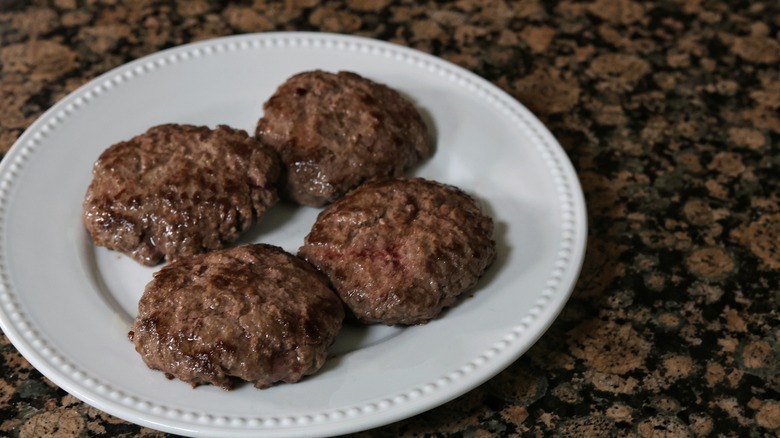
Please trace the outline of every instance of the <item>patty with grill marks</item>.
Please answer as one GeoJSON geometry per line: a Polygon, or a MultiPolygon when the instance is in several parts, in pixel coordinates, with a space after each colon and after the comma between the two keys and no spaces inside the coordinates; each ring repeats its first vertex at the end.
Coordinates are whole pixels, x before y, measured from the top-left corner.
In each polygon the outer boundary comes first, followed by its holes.
{"type": "Polygon", "coordinates": [[[83,221],[95,244],[126,253],[141,264],[150,266],[184,256],[221,248],[233,241],[253,223],[261,218],[278,199],[277,184],[281,174],[281,164],[275,151],[263,145],[245,132],[222,125],[214,129],[203,126],[165,124],[154,127],[132,139],[114,144],[102,153],[93,167],[93,177],[83,203],[83,221]]]}
{"type": "Polygon", "coordinates": [[[492,237],[494,220],[483,213],[474,199],[456,187],[420,178],[409,179],[401,178],[366,183],[321,211],[298,254],[324,272],[346,305],[359,320],[367,323],[402,324],[407,325],[425,323],[438,315],[445,308],[453,305],[461,294],[473,288],[496,257],[496,245],[492,237]]]}
{"type": "Polygon", "coordinates": [[[322,274],[301,259],[275,246],[263,244],[250,244],[182,258],[160,270],[147,286],[139,302],[138,315],[128,335],[149,368],[163,371],[168,378],[176,378],[194,385],[211,384],[230,390],[238,379],[246,381],[261,389],[279,382],[293,383],[319,370],[325,362],[328,350],[340,329],[344,318],[343,305],[322,274]]]}
{"type": "Polygon", "coordinates": [[[390,87],[373,81],[351,72],[333,73],[317,70],[296,74],[282,84],[264,105],[264,113],[256,128],[256,138],[279,151],[285,170],[283,194],[297,203],[317,207],[329,204],[364,182],[379,177],[402,176],[405,171],[432,153],[427,126],[414,104],[390,87]]]}

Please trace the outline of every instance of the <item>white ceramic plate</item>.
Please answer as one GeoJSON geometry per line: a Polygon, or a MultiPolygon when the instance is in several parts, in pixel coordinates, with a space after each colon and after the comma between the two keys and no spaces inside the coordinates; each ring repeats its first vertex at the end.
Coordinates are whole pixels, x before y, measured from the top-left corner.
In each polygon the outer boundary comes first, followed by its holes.
{"type": "MultiPolygon", "coordinates": [[[[417,414],[450,400],[481,384],[518,358],[540,337],[566,303],[582,263],[586,237],[585,205],[577,176],[557,141],[531,113],[505,93],[470,72],[429,55],[387,43],[354,37],[311,33],[270,33],[238,36],[195,43],[157,53],[112,70],[70,94],[29,127],[0,164],[0,324],[11,341],[33,365],[56,384],[86,402],[118,417],[163,431],[196,436],[325,436],[372,428],[417,414]],[[246,385],[230,392],[208,386],[195,388],[146,368],[126,336],[143,288],[155,269],[141,267],[127,257],[93,246],[80,222],[81,204],[95,160],[106,147],[161,123],[226,124],[253,132],[264,102],[285,79],[296,72],[314,69],[354,71],[394,87],[413,100],[425,115],[437,139],[435,155],[411,173],[456,185],[480,199],[496,221],[497,259],[472,296],[429,324],[404,329],[381,327],[345,329],[332,350],[333,356],[321,372],[296,384],[283,384],[262,391],[246,385]]],[[[295,253],[316,217],[317,209],[277,206],[244,240],[274,243],[295,253]]]]}

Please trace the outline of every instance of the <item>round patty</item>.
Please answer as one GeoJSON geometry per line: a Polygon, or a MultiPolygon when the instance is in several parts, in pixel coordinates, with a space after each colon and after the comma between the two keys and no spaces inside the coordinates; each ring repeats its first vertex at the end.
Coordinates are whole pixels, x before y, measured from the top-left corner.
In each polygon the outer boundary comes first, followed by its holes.
{"type": "Polygon", "coordinates": [[[281,157],[286,171],[284,193],[295,202],[316,207],[331,203],[362,183],[376,177],[401,176],[405,170],[431,154],[430,142],[426,125],[414,105],[394,90],[350,72],[331,73],[322,71],[311,71],[298,74],[288,79],[264,105],[264,117],[257,123],[256,138],[276,149],[281,157]]]}
{"type": "Polygon", "coordinates": [[[235,379],[242,379],[261,389],[281,381],[292,383],[320,369],[325,361],[328,348],[333,342],[344,320],[343,305],[327,283],[327,279],[304,261],[274,245],[252,244],[183,258],[165,267],[154,275],[140,300],[138,314],[129,336],[149,368],[163,371],[168,378],[176,377],[195,386],[208,383],[230,390],[235,379]]]}
{"type": "Polygon", "coordinates": [[[321,212],[298,254],[327,274],[342,299],[358,319],[364,322],[378,322],[388,324],[423,324],[438,315],[443,308],[453,305],[459,295],[473,287],[495,257],[495,243],[492,238],[493,220],[483,214],[474,200],[456,187],[418,178],[370,182],[361,186],[321,212]]]}
{"type": "Polygon", "coordinates": [[[214,130],[201,126],[167,124],[154,127],[130,140],[115,144],[102,153],[93,168],[93,179],[87,191],[83,206],[83,221],[95,244],[124,252],[142,264],[152,266],[163,260],[171,261],[179,257],[221,248],[233,241],[278,200],[276,184],[281,174],[281,166],[276,153],[241,130],[220,126],[214,130]]]}

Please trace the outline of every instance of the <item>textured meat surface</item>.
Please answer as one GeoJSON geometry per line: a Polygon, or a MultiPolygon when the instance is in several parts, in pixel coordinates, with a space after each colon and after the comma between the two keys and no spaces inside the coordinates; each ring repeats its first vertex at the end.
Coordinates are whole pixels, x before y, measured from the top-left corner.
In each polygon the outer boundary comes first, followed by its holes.
{"type": "Polygon", "coordinates": [[[426,125],[415,106],[394,90],[350,72],[331,73],[322,71],[311,71],[298,74],[288,79],[264,105],[264,116],[257,124],[256,137],[279,152],[286,170],[284,190],[287,196],[298,203],[313,206],[322,206],[332,202],[360,184],[375,177],[401,176],[405,170],[431,154],[430,142],[426,125]]]}
{"type": "Polygon", "coordinates": [[[83,204],[83,221],[95,244],[124,252],[142,264],[152,266],[163,260],[171,261],[179,257],[221,248],[227,243],[233,241],[279,199],[276,186],[281,173],[281,165],[275,152],[247,135],[245,131],[219,125],[215,130],[200,126],[166,124],[151,128],[145,133],[126,141],[115,144],[102,153],[93,168],[93,177],[83,204]]]}
{"type": "Polygon", "coordinates": [[[459,295],[475,286],[480,277],[495,258],[495,243],[492,238],[493,220],[483,213],[471,197],[454,187],[423,179],[395,179],[366,183],[321,212],[299,251],[300,255],[325,273],[345,303],[360,321],[390,324],[422,324],[438,315],[443,308],[453,305],[459,295]]]}
{"type": "Polygon", "coordinates": [[[230,390],[235,379],[243,379],[262,389],[280,381],[292,383],[320,369],[326,360],[327,351],[341,327],[344,316],[343,305],[327,284],[327,279],[304,261],[272,245],[253,244],[182,258],[159,271],[147,286],[139,304],[139,312],[129,336],[147,365],[195,386],[208,383],[230,390]]]}

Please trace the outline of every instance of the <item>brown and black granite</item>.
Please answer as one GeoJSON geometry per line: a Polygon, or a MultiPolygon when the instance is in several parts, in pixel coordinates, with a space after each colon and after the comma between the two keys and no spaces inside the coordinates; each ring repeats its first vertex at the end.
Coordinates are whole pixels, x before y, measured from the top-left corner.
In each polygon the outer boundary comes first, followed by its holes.
{"type": "MultiPolygon", "coordinates": [[[[276,30],[325,31],[369,36],[413,47],[452,61],[490,80],[534,111],[560,140],[578,171],[588,203],[590,231],[587,259],[571,300],[551,328],[527,354],[486,384],[432,411],[354,437],[436,436],[441,437],[579,436],[640,437],[774,437],[780,434],[780,61],[780,4],[775,0],[551,0],[486,1],[294,0],[276,2],[64,0],[0,1],[0,150],[4,152],[37,116],[75,88],[113,67],[160,49],[216,36],[276,30]]],[[[0,346],[0,435],[13,437],[166,436],[119,420],[84,404],[44,379],[2,336],[0,346]]]]}

